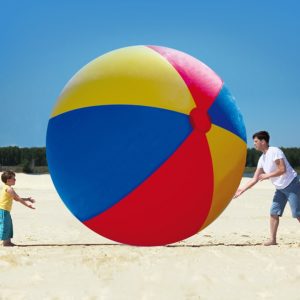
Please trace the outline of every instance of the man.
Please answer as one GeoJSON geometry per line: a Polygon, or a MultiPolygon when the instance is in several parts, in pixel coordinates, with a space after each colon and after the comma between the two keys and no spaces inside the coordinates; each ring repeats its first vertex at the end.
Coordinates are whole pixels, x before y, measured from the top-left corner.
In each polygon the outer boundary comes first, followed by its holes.
{"type": "Polygon", "coordinates": [[[278,147],[269,147],[269,141],[270,137],[267,131],[261,131],[253,134],[253,139],[255,148],[263,153],[259,159],[257,168],[252,179],[244,186],[238,189],[234,197],[237,198],[247,190],[253,186],[259,181],[270,179],[276,189],[270,211],[270,233],[271,235],[270,240],[263,244],[266,246],[276,245],[276,237],[279,224],[279,217],[282,216],[287,200],[290,205],[293,217],[298,219],[300,223],[300,183],[298,179],[295,170],[291,167],[284,154],[278,147]]]}

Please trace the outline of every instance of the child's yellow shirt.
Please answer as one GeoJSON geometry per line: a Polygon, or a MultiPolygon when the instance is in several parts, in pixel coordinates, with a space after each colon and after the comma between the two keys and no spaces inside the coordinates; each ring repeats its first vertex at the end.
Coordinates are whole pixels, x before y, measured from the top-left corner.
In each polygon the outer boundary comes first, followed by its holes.
{"type": "Polygon", "coordinates": [[[11,188],[9,186],[5,184],[2,189],[0,196],[0,209],[6,210],[7,211],[11,211],[12,207],[13,200],[13,196],[7,192],[7,189],[11,188]]]}

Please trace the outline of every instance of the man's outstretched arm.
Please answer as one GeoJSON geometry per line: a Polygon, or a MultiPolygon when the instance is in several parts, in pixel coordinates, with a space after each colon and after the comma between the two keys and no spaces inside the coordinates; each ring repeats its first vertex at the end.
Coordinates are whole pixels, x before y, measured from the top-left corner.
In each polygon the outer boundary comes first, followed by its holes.
{"type": "Polygon", "coordinates": [[[238,189],[235,194],[233,198],[237,198],[238,197],[253,186],[260,180],[259,178],[264,172],[262,168],[257,168],[251,180],[246,183],[243,187],[238,188],[238,189]]]}

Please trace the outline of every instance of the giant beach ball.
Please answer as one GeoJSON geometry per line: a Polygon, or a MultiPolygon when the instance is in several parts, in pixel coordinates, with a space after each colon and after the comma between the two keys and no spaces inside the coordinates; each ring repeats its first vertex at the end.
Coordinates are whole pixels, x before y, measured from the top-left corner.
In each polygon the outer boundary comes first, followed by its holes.
{"type": "Polygon", "coordinates": [[[47,159],[52,180],[62,200],[75,217],[90,229],[103,236],[112,240],[130,245],[151,246],[163,245],[177,242],[192,236],[214,221],[228,205],[239,184],[245,164],[246,156],[246,132],[242,116],[233,97],[221,78],[205,64],[190,55],[177,50],[159,46],[133,46],[115,50],[97,58],[86,65],[67,83],[53,109],[48,125],[46,147],[47,159]]]}

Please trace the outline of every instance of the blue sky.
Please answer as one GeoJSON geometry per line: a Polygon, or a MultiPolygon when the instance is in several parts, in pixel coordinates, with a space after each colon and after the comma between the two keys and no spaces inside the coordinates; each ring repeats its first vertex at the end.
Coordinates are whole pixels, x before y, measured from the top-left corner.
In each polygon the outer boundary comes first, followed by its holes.
{"type": "Polygon", "coordinates": [[[224,0],[193,1],[161,0],[144,1],[140,0],[118,1],[74,0],[14,1],[0,0],[0,99],[1,107],[0,130],[0,146],[16,145],[22,147],[45,146],[46,133],[49,116],[59,94],[69,79],[81,68],[91,60],[111,50],[132,45],[161,45],[177,49],[190,54],[207,64],[223,79],[236,99],[244,118],[248,135],[248,145],[252,147],[251,133],[262,129],[270,132],[272,145],[291,147],[300,147],[300,132],[299,128],[300,108],[299,86],[300,74],[300,1],[296,0],[277,1],[257,0],[250,1],[224,0]]]}

